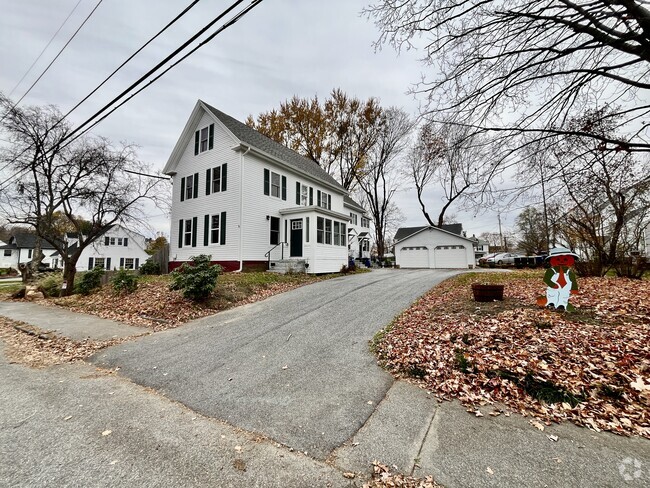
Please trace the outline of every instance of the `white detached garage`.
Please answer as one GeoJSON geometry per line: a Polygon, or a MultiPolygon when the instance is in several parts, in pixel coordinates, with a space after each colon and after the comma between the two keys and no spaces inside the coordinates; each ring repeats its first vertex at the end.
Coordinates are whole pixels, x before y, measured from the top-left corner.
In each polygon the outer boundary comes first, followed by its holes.
{"type": "Polygon", "coordinates": [[[395,262],[402,268],[457,268],[466,269],[474,266],[474,249],[472,240],[444,229],[429,226],[420,228],[400,229],[396,235],[395,250],[395,262]]]}

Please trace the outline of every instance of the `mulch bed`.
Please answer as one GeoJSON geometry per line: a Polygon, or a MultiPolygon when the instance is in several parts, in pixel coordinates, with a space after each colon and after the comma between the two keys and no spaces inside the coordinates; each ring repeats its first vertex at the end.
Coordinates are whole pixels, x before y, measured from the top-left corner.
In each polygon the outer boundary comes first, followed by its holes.
{"type": "Polygon", "coordinates": [[[525,272],[500,275],[464,275],[434,288],[400,316],[376,340],[374,346],[381,364],[396,375],[406,377],[435,393],[440,400],[458,399],[476,415],[481,416],[480,405],[493,405],[492,416],[502,413],[499,404],[530,418],[536,427],[543,429],[543,425],[567,420],[597,431],[603,430],[625,435],[637,435],[650,438],[650,281],[613,278],[579,278],[580,293],[570,299],[577,308],[576,313],[562,313],[538,308],[534,300],[546,290],[540,273],[525,272]],[[473,301],[470,284],[487,281],[505,283],[504,302],[480,303],[473,301]]]}

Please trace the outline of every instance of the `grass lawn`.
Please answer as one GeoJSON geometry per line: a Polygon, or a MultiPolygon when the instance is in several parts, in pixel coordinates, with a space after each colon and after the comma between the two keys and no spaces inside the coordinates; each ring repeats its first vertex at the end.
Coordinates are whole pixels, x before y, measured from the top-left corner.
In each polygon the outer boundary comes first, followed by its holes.
{"type": "Polygon", "coordinates": [[[569,300],[578,308],[574,313],[562,313],[536,307],[535,299],[545,291],[541,271],[519,271],[511,273],[475,273],[461,275],[434,288],[377,335],[371,344],[381,364],[395,375],[408,378],[433,392],[442,400],[458,399],[479,417],[482,409],[491,415],[499,415],[507,409],[530,417],[536,427],[566,420],[594,429],[650,438],[650,281],[613,278],[579,278],[580,293],[569,300]],[[481,303],[473,301],[471,286],[475,282],[504,283],[504,301],[481,303]]]}

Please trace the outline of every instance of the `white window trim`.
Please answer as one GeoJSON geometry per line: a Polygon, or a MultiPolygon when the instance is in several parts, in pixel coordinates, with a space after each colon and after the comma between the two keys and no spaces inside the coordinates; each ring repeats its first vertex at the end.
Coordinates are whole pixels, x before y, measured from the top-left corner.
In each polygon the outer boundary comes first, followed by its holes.
{"type": "Polygon", "coordinates": [[[194,198],[193,197],[194,192],[193,190],[196,183],[194,180],[194,174],[192,174],[186,177],[185,190],[185,198],[186,200],[194,198]]]}
{"type": "Polygon", "coordinates": [[[271,171],[270,174],[270,196],[278,198],[281,198],[282,194],[281,179],[281,175],[277,173],[271,171]],[[274,182],[274,180],[277,176],[277,186],[274,182]],[[277,194],[274,193],[275,190],[277,190],[277,194]]]}
{"type": "Polygon", "coordinates": [[[220,220],[220,214],[216,214],[211,216],[210,221],[210,244],[219,244],[220,232],[220,228],[222,224],[220,220]],[[215,227],[215,217],[217,225],[215,227]],[[215,238],[216,235],[216,240],[215,238]]]}
{"type": "Polygon", "coordinates": [[[183,246],[191,246],[192,242],[192,219],[185,219],[184,222],[183,242],[183,246]]]}

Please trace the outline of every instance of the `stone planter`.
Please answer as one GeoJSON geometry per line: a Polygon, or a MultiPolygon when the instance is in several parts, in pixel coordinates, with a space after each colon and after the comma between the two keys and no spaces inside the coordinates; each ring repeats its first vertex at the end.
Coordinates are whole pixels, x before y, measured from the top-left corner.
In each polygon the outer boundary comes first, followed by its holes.
{"type": "Polygon", "coordinates": [[[503,295],[504,285],[494,284],[473,284],[472,288],[474,300],[480,302],[490,302],[496,300],[503,300],[503,295]]]}

